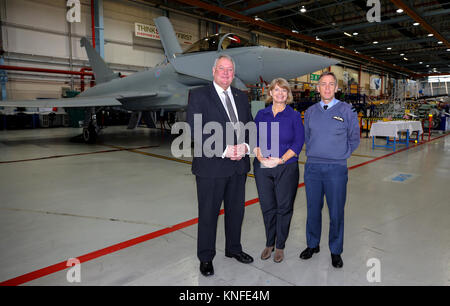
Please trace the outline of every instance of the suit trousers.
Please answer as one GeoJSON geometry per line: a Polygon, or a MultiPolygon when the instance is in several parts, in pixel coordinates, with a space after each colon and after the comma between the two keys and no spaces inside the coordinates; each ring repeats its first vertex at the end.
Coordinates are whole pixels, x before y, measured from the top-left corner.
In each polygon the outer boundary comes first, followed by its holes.
{"type": "Polygon", "coordinates": [[[241,240],[241,230],[245,207],[245,190],[246,174],[235,174],[231,176],[222,178],[213,178],[196,176],[198,204],[198,217],[197,256],[201,262],[212,261],[216,253],[215,247],[216,243],[217,222],[222,202],[224,202],[225,220],[225,249],[226,253],[236,254],[242,252],[241,240]]]}
{"type": "Polygon", "coordinates": [[[348,175],[348,170],[347,166],[336,164],[307,163],[305,165],[304,179],[307,202],[307,213],[306,234],[308,247],[313,248],[317,247],[320,243],[322,224],[322,210],[324,203],[324,195],[326,198],[330,218],[329,237],[329,248],[332,254],[340,255],[343,251],[344,229],[344,209],[346,198],[348,175]]]}
{"type": "Polygon", "coordinates": [[[297,162],[288,164],[283,164],[273,168],[262,168],[260,162],[255,159],[254,166],[255,179],[265,226],[266,236],[266,247],[274,246],[278,249],[284,249],[286,241],[288,237],[290,225],[293,213],[293,207],[298,187],[299,173],[299,167],[297,162]]]}

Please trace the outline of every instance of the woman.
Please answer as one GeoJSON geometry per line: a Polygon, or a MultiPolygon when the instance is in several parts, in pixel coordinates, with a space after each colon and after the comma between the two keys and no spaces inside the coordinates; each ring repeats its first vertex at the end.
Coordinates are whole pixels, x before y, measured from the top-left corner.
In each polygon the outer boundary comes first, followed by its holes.
{"type": "Polygon", "coordinates": [[[257,146],[254,151],[256,157],[254,161],[254,171],[259,198],[265,225],[266,237],[266,246],[261,255],[261,260],[269,259],[276,246],[274,261],[278,263],[284,259],[284,252],[285,242],[288,236],[290,224],[293,212],[293,206],[298,186],[299,174],[298,157],[304,143],[304,129],[300,113],[293,110],[287,103],[292,102],[293,98],[288,82],[282,78],[277,78],[270,83],[267,102],[273,102],[267,107],[259,111],[256,116],[255,121],[258,133],[257,146]]]}

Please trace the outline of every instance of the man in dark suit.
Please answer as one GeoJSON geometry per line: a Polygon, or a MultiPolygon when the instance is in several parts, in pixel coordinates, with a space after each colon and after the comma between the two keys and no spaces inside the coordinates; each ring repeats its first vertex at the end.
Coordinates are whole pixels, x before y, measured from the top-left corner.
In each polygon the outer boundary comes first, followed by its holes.
{"type": "Polygon", "coordinates": [[[244,213],[246,175],[250,168],[249,158],[247,154],[250,150],[248,146],[248,135],[242,134],[243,130],[239,123],[246,124],[252,120],[248,99],[246,94],[230,86],[234,78],[235,65],[231,57],[227,55],[221,55],[216,60],[212,71],[214,80],[210,85],[190,90],[187,113],[187,120],[190,126],[195,145],[192,172],[196,177],[199,212],[197,247],[197,255],[200,261],[200,271],[205,276],[214,275],[212,261],[216,253],[215,248],[218,217],[222,201],[224,202],[225,216],[225,256],[235,258],[241,263],[253,263],[253,258],[242,251],[242,247],[240,241],[242,224],[244,213]],[[205,124],[215,123],[214,133],[220,133],[216,135],[203,134],[205,124]],[[211,147],[211,141],[205,143],[208,137],[218,136],[211,147]],[[210,151],[206,149],[210,143],[210,151]],[[215,152],[212,156],[211,151],[215,152]]]}

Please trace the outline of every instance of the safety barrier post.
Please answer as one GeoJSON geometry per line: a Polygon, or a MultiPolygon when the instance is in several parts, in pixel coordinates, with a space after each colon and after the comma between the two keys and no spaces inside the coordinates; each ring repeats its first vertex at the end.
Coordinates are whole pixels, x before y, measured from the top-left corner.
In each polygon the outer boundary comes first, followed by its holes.
{"type": "Polygon", "coordinates": [[[432,120],[433,115],[431,114],[429,114],[429,134],[428,141],[432,140],[431,139],[431,130],[432,122],[433,118],[432,120]]]}

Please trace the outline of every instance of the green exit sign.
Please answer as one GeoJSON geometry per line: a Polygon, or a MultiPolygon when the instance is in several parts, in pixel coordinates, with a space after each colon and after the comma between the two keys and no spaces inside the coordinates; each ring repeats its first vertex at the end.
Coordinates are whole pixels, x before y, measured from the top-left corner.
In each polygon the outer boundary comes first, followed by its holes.
{"type": "Polygon", "coordinates": [[[310,80],[313,81],[318,81],[320,76],[319,74],[310,74],[310,80]]]}

